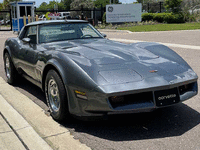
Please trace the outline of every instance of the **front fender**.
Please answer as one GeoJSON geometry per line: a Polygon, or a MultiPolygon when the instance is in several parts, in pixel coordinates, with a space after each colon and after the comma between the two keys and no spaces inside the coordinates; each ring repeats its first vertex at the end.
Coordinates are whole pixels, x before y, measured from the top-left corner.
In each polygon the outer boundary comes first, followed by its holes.
{"type": "Polygon", "coordinates": [[[11,50],[9,46],[11,43],[12,42],[10,38],[8,38],[5,42],[4,46],[3,57],[6,51],[7,52],[8,52],[11,57],[12,55],[11,50]]]}
{"type": "Polygon", "coordinates": [[[191,68],[185,60],[174,51],[168,47],[164,45],[157,43],[143,42],[145,43],[137,43],[136,46],[147,50],[155,54],[155,55],[159,55],[157,56],[162,57],[172,61],[177,62],[177,63],[185,66],[191,69],[191,68]]]}
{"type": "MultiPolygon", "coordinates": [[[[58,72],[62,79],[67,93],[68,100],[68,104],[70,113],[75,114],[80,113],[79,103],[77,100],[77,99],[74,94],[74,90],[77,90],[88,93],[97,87],[96,83],[91,79],[87,73],[72,60],[66,56],[61,54],[62,55],[60,55],[53,59],[48,60],[44,69],[43,76],[43,89],[44,87],[45,77],[49,69],[52,69],[52,66],[58,72]]],[[[87,104],[87,101],[83,101],[86,102],[87,104]]]]}
{"type": "Polygon", "coordinates": [[[3,58],[4,56],[4,55],[7,51],[11,57],[12,55],[12,54],[9,46],[7,45],[5,45],[3,52],[3,58]]]}
{"type": "Polygon", "coordinates": [[[44,69],[42,77],[44,78],[46,74],[45,73],[46,69],[47,71],[48,66],[52,66],[57,70],[61,77],[65,85],[70,86],[74,86],[80,88],[80,87],[86,89],[90,90],[94,89],[97,85],[96,84],[90,76],[77,64],[74,61],[67,57],[61,54],[58,57],[48,60],[44,69]]]}

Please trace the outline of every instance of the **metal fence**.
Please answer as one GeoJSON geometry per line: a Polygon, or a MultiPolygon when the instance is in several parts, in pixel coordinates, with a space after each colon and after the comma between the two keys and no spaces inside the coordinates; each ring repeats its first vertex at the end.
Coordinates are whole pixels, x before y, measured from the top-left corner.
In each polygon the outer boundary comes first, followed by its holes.
{"type": "Polygon", "coordinates": [[[98,24],[99,21],[102,21],[102,18],[105,11],[105,8],[104,7],[98,8],[94,8],[90,9],[81,7],[81,9],[73,9],[67,10],[69,9],[63,10],[35,10],[35,15],[42,16],[43,16],[47,13],[49,12],[51,13],[66,12],[70,12],[70,18],[66,18],[69,19],[77,19],[88,20],[91,24],[95,25],[98,24]]]}
{"type": "MultiPolygon", "coordinates": [[[[100,8],[93,8],[91,9],[85,8],[84,9],[82,5],[81,9],[76,9],[78,10],[73,9],[67,10],[39,10],[35,9],[35,15],[42,16],[46,16],[44,15],[48,12],[52,13],[63,12],[70,12],[71,19],[77,19],[88,20],[92,25],[96,25],[100,22],[102,22],[102,20],[104,12],[106,12],[106,8],[101,6],[100,8]]],[[[7,10],[3,11],[0,11],[0,31],[12,31],[12,25],[11,10],[7,10]]],[[[147,3],[142,6],[142,8],[143,12],[154,13],[158,13],[165,12],[164,3],[162,2],[159,2],[155,3],[147,3]]],[[[40,20],[42,19],[42,21],[46,17],[42,18],[41,16],[40,20]]]]}
{"type": "Polygon", "coordinates": [[[165,7],[164,6],[164,2],[158,2],[156,3],[149,3],[143,4],[142,8],[143,12],[154,13],[161,13],[166,11],[165,7]]]}

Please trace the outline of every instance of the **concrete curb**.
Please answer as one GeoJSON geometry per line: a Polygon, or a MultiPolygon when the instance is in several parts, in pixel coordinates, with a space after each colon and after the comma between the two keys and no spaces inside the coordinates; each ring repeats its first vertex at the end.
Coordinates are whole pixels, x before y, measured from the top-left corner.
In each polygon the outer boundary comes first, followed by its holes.
{"type": "MultiPolygon", "coordinates": [[[[65,150],[63,149],[72,150],[92,150],[84,144],[80,143],[79,140],[75,140],[68,130],[66,129],[68,128],[63,127],[58,123],[52,119],[52,117],[46,115],[43,109],[41,108],[26,96],[22,94],[12,86],[8,85],[0,76],[0,96],[1,94],[5,100],[11,105],[12,105],[15,110],[25,118],[27,122],[22,121],[22,123],[20,126],[14,122],[11,118],[11,124],[13,121],[13,126],[15,126],[16,130],[19,128],[24,128],[23,133],[19,132],[19,134],[22,134],[22,138],[27,138],[25,133],[28,133],[32,128],[41,136],[40,140],[44,140],[54,149],[65,150]]],[[[36,143],[33,139],[31,140],[35,142],[34,143],[30,143],[30,147],[31,145],[36,143]]],[[[29,142],[29,139],[24,139],[25,141],[29,142]]],[[[1,108],[0,106],[0,110],[3,110],[2,106],[1,108]]],[[[11,112],[10,115],[14,116],[11,112]]],[[[4,112],[5,115],[8,112],[4,112]]],[[[17,118],[19,117],[14,117],[17,118]]],[[[35,131],[30,131],[33,132],[35,131]]],[[[36,148],[39,149],[41,148],[36,148]]]]}
{"type": "Polygon", "coordinates": [[[130,34],[134,33],[132,34],[137,33],[151,33],[160,32],[158,33],[165,32],[169,32],[167,33],[172,32],[176,32],[179,31],[177,32],[187,31],[191,32],[192,31],[200,31],[200,29],[190,30],[177,30],[163,31],[153,31],[139,32],[133,32],[128,30],[124,30],[110,29],[98,29],[98,31],[103,32],[125,32],[130,34]]]}
{"type": "Polygon", "coordinates": [[[135,33],[128,30],[122,30],[108,29],[98,29],[98,31],[103,32],[122,32],[133,33],[135,33]]]}
{"type": "MultiPolygon", "coordinates": [[[[33,150],[33,149],[37,150],[52,150],[52,148],[42,139],[28,123],[11,105],[0,95],[0,109],[2,114],[6,119],[6,120],[15,132],[19,137],[21,141],[25,146],[26,150],[28,147],[28,149],[33,150]]],[[[17,141],[12,141],[15,142],[17,141]]]]}

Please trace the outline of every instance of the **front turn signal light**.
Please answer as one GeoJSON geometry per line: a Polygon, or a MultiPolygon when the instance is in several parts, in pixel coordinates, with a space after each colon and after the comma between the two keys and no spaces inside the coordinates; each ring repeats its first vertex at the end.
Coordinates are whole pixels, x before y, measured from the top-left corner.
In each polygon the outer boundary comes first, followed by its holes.
{"type": "Polygon", "coordinates": [[[80,92],[82,91],[75,90],[75,94],[77,98],[79,98],[87,100],[88,99],[85,92],[80,92]]]}

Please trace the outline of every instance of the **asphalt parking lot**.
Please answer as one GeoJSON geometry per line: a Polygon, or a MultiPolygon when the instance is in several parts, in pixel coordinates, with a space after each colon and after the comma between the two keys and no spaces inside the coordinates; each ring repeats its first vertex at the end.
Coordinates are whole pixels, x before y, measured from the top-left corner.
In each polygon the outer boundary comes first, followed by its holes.
{"type": "MultiPolygon", "coordinates": [[[[133,114],[115,116],[117,115],[110,116],[108,121],[88,122],[84,122],[75,120],[72,122],[63,122],[59,125],[69,130],[70,134],[71,134],[82,143],[95,150],[140,150],[138,149],[145,150],[150,149],[162,150],[166,149],[175,150],[179,149],[182,150],[200,150],[200,95],[198,94],[197,96],[183,103],[170,107],[158,110],[151,113],[133,114]]],[[[185,59],[198,75],[200,76],[200,68],[199,64],[200,52],[200,30],[184,31],[168,31],[162,32],[130,33],[125,31],[123,32],[108,32],[104,30],[103,32],[107,35],[108,38],[128,43],[138,41],[160,42],[167,44],[174,44],[169,48],[171,48],[185,59]]],[[[22,80],[20,84],[14,85],[16,89],[28,97],[45,111],[49,110],[47,109],[44,93],[39,88],[24,80],[22,80]]],[[[17,36],[12,34],[12,32],[0,32],[0,49],[3,50],[3,46],[5,41],[8,37],[17,36]]],[[[2,52],[0,54],[0,76],[5,79],[3,67],[2,52]]],[[[31,120],[31,116],[27,119],[31,120]]]]}

